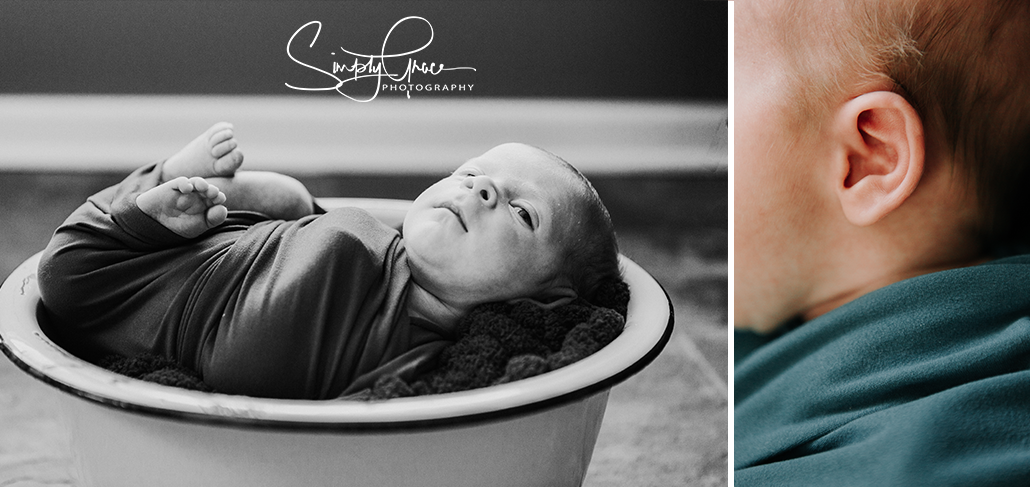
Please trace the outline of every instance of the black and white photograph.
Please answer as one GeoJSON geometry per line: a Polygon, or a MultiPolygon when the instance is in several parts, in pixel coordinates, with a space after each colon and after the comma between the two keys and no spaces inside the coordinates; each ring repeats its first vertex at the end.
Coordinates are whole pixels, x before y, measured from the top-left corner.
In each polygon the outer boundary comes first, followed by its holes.
{"type": "Polygon", "coordinates": [[[32,1],[0,0],[0,369],[0,486],[706,486],[733,484],[731,352],[734,316],[732,136],[733,2],[701,0],[501,1],[32,1]]]}

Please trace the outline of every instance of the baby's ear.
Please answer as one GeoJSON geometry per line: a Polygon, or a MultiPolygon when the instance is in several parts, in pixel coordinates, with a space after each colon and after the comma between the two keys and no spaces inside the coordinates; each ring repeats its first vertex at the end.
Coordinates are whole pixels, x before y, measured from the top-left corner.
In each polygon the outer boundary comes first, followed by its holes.
{"type": "Polygon", "coordinates": [[[566,286],[556,286],[532,298],[518,298],[507,301],[510,304],[521,302],[529,302],[547,310],[552,310],[558,307],[566,305],[576,300],[577,296],[576,292],[570,287],[566,286]]]}
{"type": "Polygon", "coordinates": [[[834,146],[833,158],[836,190],[846,218],[854,225],[865,226],[875,223],[900,206],[914,191],[922,177],[924,164],[924,143],[922,122],[914,108],[901,96],[892,92],[878,91],[864,94],[847,102],[839,109],[833,126],[834,146]]]}

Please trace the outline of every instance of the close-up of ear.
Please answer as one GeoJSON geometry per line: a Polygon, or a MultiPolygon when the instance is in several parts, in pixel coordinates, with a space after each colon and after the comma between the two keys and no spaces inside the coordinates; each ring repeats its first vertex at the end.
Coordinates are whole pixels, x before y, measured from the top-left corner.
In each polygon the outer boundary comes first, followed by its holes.
{"type": "Polygon", "coordinates": [[[872,225],[902,205],[918,185],[923,173],[924,159],[923,126],[918,113],[903,97],[893,92],[877,91],[861,95],[845,103],[840,109],[835,120],[834,133],[837,149],[834,153],[834,162],[837,166],[837,194],[846,217],[852,224],[860,226],[872,225]]]}

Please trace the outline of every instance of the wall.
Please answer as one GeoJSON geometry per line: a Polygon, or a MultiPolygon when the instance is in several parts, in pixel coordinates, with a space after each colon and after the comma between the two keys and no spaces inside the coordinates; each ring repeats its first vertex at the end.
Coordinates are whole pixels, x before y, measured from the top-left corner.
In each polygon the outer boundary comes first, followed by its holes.
{"type": "Polygon", "coordinates": [[[411,58],[453,67],[474,67],[476,71],[451,72],[435,77],[450,82],[475,84],[469,96],[726,100],[726,3],[717,1],[491,1],[209,2],[179,1],[144,2],[80,1],[0,1],[0,93],[163,94],[301,94],[283,86],[289,81],[296,86],[324,85],[328,78],[290,60],[286,55],[287,40],[307,21],[322,21],[322,31],[314,48],[306,48],[314,31],[303,32],[295,45],[301,61],[327,68],[344,53],[330,54],[337,47],[364,54],[379,52],[388,31],[402,17],[416,15],[430,22],[409,21],[399,26],[390,39],[388,51],[413,49],[427,42],[430,24],[434,33],[431,44],[411,58]]]}

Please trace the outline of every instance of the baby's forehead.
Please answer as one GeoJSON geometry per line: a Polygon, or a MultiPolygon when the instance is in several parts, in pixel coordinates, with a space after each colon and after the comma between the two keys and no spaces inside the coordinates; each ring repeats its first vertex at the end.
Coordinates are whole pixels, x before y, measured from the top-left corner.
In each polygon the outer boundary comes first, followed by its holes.
{"type": "Polygon", "coordinates": [[[506,178],[515,186],[526,189],[535,196],[545,199],[555,213],[554,217],[558,220],[566,220],[576,215],[581,209],[588,197],[585,184],[575,169],[566,162],[551,153],[529,145],[516,143],[498,145],[485,153],[469,160],[458,169],[473,167],[481,169],[490,175],[506,178]]]}
{"type": "Polygon", "coordinates": [[[552,161],[557,157],[544,150],[530,145],[519,143],[506,143],[495,146],[479,156],[470,160],[484,159],[501,164],[527,164],[538,165],[542,167],[550,166],[552,161]]]}
{"type": "Polygon", "coordinates": [[[498,145],[479,156],[466,161],[459,169],[467,167],[475,167],[507,176],[513,179],[537,182],[546,181],[568,182],[575,178],[575,172],[564,161],[550,153],[529,145],[514,143],[498,145]]]}

